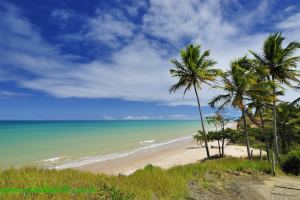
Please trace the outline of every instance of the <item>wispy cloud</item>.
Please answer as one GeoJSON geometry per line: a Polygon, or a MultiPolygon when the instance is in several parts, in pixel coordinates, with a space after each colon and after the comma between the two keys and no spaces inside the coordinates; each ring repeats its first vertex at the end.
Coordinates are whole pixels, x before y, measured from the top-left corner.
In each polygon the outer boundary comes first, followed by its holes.
{"type": "Polygon", "coordinates": [[[127,120],[148,120],[153,118],[150,116],[134,116],[130,115],[125,117],[122,119],[127,120]]]}
{"type": "Polygon", "coordinates": [[[299,29],[300,25],[300,13],[298,13],[296,14],[291,16],[286,19],[278,24],[277,27],[281,29],[299,29]]]}
{"type": "Polygon", "coordinates": [[[143,21],[143,27],[146,33],[161,38],[174,42],[185,42],[186,39],[193,40],[201,35],[202,39],[217,39],[220,37],[226,37],[232,35],[237,31],[235,27],[227,21],[222,20],[222,13],[220,1],[214,1],[216,0],[208,1],[180,0],[175,1],[171,0],[159,1],[161,0],[150,0],[150,7],[148,11],[144,16],[143,21]]]}
{"type": "Polygon", "coordinates": [[[192,117],[188,115],[178,114],[173,114],[175,115],[161,116],[147,116],[145,115],[141,116],[137,116],[129,115],[123,118],[125,120],[189,120],[193,119],[192,117]]]}
{"type": "MultiPolygon", "coordinates": [[[[82,42],[95,43],[93,47],[97,48],[102,45],[111,48],[109,55],[105,60],[97,59],[87,62],[79,61],[81,55],[70,55],[45,40],[41,35],[38,28],[29,21],[20,9],[11,4],[1,3],[0,36],[0,44],[1,66],[0,73],[12,79],[21,87],[39,90],[60,98],[74,97],[79,98],[117,98],[125,100],[150,101],[171,105],[196,105],[194,94],[188,94],[184,100],[180,92],[170,95],[168,91],[170,85],[176,81],[169,76],[170,58],[178,57],[178,50],[187,43],[192,42],[201,43],[204,49],[212,49],[212,55],[218,62],[217,68],[227,69],[231,59],[247,54],[249,49],[260,50],[263,39],[268,35],[267,31],[251,32],[244,26],[255,27],[258,20],[254,20],[259,14],[264,21],[268,18],[267,9],[271,2],[265,1],[258,6],[253,6],[248,11],[249,15],[244,12],[236,12],[231,19],[225,17],[228,11],[224,3],[229,1],[212,0],[208,1],[182,0],[150,0],[148,4],[142,3],[136,6],[132,5],[113,9],[108,11],[97,8],[92,16],[84,16],[84,23],[79,25],[80,30],[76,32],[68,32],[58,36],[63,39],[76,40],[82,42]],[[17,74],[7,68],[19,69],[25,73],[17,74]],[[139,22],[132,22],[132,16],[140,16],[139,22]],[[243,24],[240,19],[248,22],[243,24]]],[[[288,35],[295,31],[299,24],[298,15],[292,15],[285,21],[278,21],[275,28],[285,31],[289,29],[288,35]]],[[[52,17],[67,24],[69,19],[79,14],[71,10],[53,10],[52,17]]],[[[200,100],[206,102],[217,93],[205,86],[200,94],[200,100]]],[[[248,9],[239,4],[241,11],[248,9]]]]}
{"type": "Polygon", "coordinates": [[[177,120],[189,120],[194,119],[192,117],[188,115],[177,114],[175,115],[170,115],[167,117],[168,119],[177,120]]]}
{"type": "Polygon", "coordinates": [[[0,91],[0,99],[6,99],[14,97],[25,98],[23,97],[27,97],[31,96],[29,94],[21,93],[14,92],[10,91],[0,91]]]}
{"type": "Polygon", "coordinates": [[[130,39],[134,34],[135,29],[137,28],[133,23],[129,21],[123,12],[119,10],[115,10],[115,12],[111,13],[104,13],[100,10],[96,10],[96,16],[92,18],[88,19],[87,23],[86,32],[84,35],[85,38],[101,42],[102,43],[111,47],[118,47],[126,40],[130,39]]]}

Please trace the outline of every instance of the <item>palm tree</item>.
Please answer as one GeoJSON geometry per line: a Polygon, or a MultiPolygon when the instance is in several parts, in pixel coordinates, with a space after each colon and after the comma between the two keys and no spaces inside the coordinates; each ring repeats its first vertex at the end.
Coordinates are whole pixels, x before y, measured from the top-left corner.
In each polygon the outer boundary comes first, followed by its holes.
{"type": "Polygon", "coordinates": [[[193,87],[197,100],[199,113],[201,122],[202,130],[205,136],[204,138],[206,151],[208,159],[210,156],[207,141],[202,112],[198,94],[197,89],[201,89],[202,83],[209,84],[214,81],[215,81],[216,77],[222,72],[219,70],[211,68],[217,63],[209,58],[210,53],[208,49],[201,54],[200,49],[200,45],[198,46],[188,45],[186,48],[180,51],[182,62],[180,62],[175,59],[171,61],[175,68],[170,69],[171,76],[179,79],[177,83],[171,86],[170,92],[174,92],[181,88],[185,88],[184,90],[184,94],[193,87]]]}
{"type": "MultiPolygon", "coordinates": [[[[270,35],[265,41],[263,46],[263,50],[262,54],[258,54],[252,51],[249,52],[256,58],[260,65],[264,67],[268,70],[266,75],[267,79],[273,82],[273,86],[272,89],[274,97],[276,97],[276,93],[277,86],[276,82],[283,83],[291,87],[291,81],[299,82],[299,78],[300,74],[299,70],[296,69],[298,60],[300,62],[300,56],[292,56],[299,47],[300,49],[300,43],[296,42],[292,42],[288,44],[284,49],[283,45],[284,37],[282,37],[281,33],[276,33],[270,35]]],[[[276,120],[276,98],[274,98],[273,102],[273,119],[274,139],[276,157],[280,163],[278,141],[277,132],[276,127],[277,129],[276,120]]]]}
{"type": "Polygon", "coordinates": [[[271,95],[268,95],[268,92],[270,92],[269,82],[256,82],[258,83],[252,86],[257,88],[262,87],[264,88],[259,91],[264,91],[264,94],[257,93],[253,93],[250,95],[251,99],[250,103],[248,104],[248,108],[255,108],[256,115],[257,114],[258,114],[260,119],[260,123],[259,126],[261,127],[261,131],[263,135],[265,141],[265,145],[267,153],[267,157],[268,161],[270,161],[269,150],[269,137],[265,134],[267,134],[265,130],[265,122],[263,114],[263,111],[268,109],[270,107],[269,104],[273,100],[271,95]]]}
{"type": "Polygon", "coordinates": [[[217,87],[223,89],[226,93],[217,96],[213,98],[209,104],[213,107],[216,107],[217,104],[220,104],[219,109],[220,110],[224,109],[225,107],[230,105],[242,111],[242,117],[244,125],[244,131],[245,141],[247,148],[248,159],[251,159],[249,139],[247,130],[246,115],[245,111],[246,109],[246,100],[249,99],[248,94],[249,90],[249,86],[253,83],[254,78],[251,73],[247,73],[251,66],[251,62],[246,56],[232,62],[231,65],[230,70],[225,73],[222,79],[223,86],[217,87]]]}
{"type": "MultiPolygon", "coordinates": [[[[264,138],[268,161],[270,161],[269,148],[269,136],[267,136],[267,134],[265,130],[265,121],[263,113],[272,106],[269,105],[273,102],[274,99],[272,91],[272,82],[267,79],[265,75],[267,72],[265,68],[266,67],[261,66],[259,62],[258,63],[256,59],[252,61],[253,65],[252,70],[255,76],[256,80],[254,85],[252,85],[253,90],[256,90],[256,92],[252,92],[250,95],[251,100],[248,104],[248,109],[250,109],[254,108],[255,110],[255,114],[254,116],[258,115],[260,119],[260,123],[254,123],[257,125],[261,127],[261,131],[264,138]]],[[[254,118],[255,121],[255,117],[254,118]]]]}

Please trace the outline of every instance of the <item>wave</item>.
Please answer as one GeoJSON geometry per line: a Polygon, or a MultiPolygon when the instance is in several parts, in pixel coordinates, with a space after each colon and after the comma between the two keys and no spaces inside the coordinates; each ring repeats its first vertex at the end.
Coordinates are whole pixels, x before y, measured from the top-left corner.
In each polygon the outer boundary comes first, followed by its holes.
{"type": "Polygon", "coordinates": [[[147,140],[139,142],[139,144],[150,143],[152,143],[156,140],[147,140]]]}
{"type": "Polygon", "coordinates": [[[58,160],[62,158],[60,157],[55,157],[51,158],[43,160],[45,162],[53,162],[58,160]]]}
{"type": "MultiPolygon", "coordinates": [[[[174,143],[192,139],[192,136],[184,136],[186,137],[182,137],[171,140],[166,142],[156,143],[151,144],[147,146],[137,148],[131,151],[121,153],[117,153],[106,155],[94,156],[84,157],[77,160],[66,162],[62,164],[50,167],[48,168],[51,169],[56,169],[61,170],[59,169],[74,168],[94,163],[101,162],[116,159],[125,157],[139,152],[167,145],[174,143]]],[[[150,139],[146,142],[150,143],[150,139]]]]}

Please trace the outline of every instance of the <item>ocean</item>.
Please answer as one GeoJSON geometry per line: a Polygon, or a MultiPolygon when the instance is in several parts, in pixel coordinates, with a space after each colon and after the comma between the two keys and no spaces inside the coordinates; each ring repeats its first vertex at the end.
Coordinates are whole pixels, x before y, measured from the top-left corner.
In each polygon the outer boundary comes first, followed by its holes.
{"type": "Polygon", "coordinates": [[[0,121],[0,168],[28,166],[39,166],[60,169],[71,167],[75,167],[87,164],[115,158],[126,156],[142,150],[152,149],[163,145],[167,145],[180,140],[190,139],[195,132],[200,129],[200,122],[192,120],[112,120],[105,120],[101,121],[0,121]]]}

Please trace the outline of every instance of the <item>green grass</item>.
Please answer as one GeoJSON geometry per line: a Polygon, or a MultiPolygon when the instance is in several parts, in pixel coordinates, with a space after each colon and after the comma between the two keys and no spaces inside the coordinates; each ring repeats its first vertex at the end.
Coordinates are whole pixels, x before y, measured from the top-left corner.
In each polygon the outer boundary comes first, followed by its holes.
{"type": "MultiPolygon", "coordinates": [[[[176,199],[183,199],[188,197],[190,192],[187,184],[192,182],[204,188],[209,188],[213,185],[219,184],[228,180],[233,172],[261,175],[270,173],[270,164],[264,161],[251,161],[232,158],[222,158],[224,159],[211,160],[200,163],[174,167],[170,169],[166,170],[148,165],[145,169],[139,170],[129,176],[121,176],[95,175],[70,169],[62,170],[50,170],[33,168],[13,169],[4,170],[0,174],[0,188],[69,188],[74,189],[79,188],[92,189],[92,193],[80,193],[70,192],[64,193],[58,192],[53,194],[41,193],[0,193],[0,199],[50,199],[48,198],[57,199],[85,199],[176,199]]],[[[283,173],[278,169],[278,174],[283,173]]]]}

